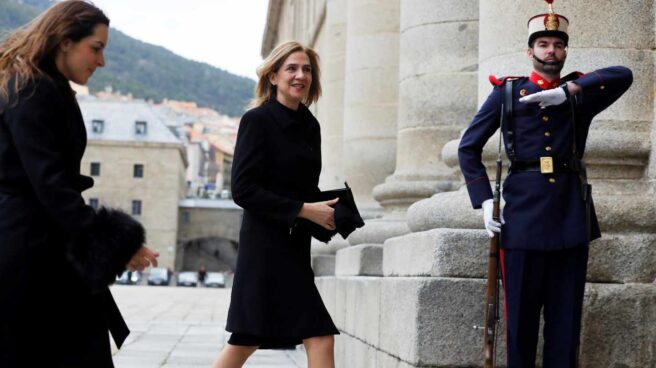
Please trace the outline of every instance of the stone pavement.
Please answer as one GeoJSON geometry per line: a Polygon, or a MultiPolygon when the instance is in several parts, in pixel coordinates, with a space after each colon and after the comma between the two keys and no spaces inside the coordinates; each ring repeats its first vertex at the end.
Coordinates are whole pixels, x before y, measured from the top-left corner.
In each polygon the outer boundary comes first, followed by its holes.
{"type": "MultiPolygon", "coordinates": [[[[112,344],[115,368],[190,368],[202,367],[209,368],[230,335],[224,329],[230,297],[230,289],[114,285],[111,289],[131,332],[122,349],[118,350],[112,344]]],[[[300,346],[295,350],[259,350],[252,356],[244,367],[249,368],[307,368],[305,353],[300,346]]]]}

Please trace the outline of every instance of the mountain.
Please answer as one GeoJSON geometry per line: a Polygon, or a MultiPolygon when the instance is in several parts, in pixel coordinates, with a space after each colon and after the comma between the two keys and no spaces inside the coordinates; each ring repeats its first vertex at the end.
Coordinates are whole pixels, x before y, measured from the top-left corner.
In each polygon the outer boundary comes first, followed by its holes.
{"type": "MultiPolygon", "coordinates": [[[[113,28],[110,31],[110,43],[105,52],[106,67],[97,70],[88,85],[92,92],[103,91],[108,85],[116,92],[131,93],[134,97],[153,100],[158,102],[164,99],[170,99],[196,102],[200,107],[209,107],[229,116],[241,116],[253,93],[255,82],[251,79],[234,75],[226,71],[207,64],[185,59],[162,47],[146,43],[132,38],[113,28]]],[[[28,22],[51,4],[51,0],[0,0],[0,31],[2,35],[28,22]]]]}

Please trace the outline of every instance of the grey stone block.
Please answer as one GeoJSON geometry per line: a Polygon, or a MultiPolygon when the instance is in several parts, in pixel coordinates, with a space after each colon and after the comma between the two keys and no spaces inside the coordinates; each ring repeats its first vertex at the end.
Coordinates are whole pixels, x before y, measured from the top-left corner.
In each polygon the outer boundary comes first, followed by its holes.
{"type": "MultiPolygon", "coordinates": [[[[388,276],[417,276],[486,278],[487,256],[489,239],[483,230],[448,229],[436,229],[423,232],[413,233],[400,237],[388,239],[383,246],[383,275],[388,276]]],[[[602,238],[591,242],[587,278],[588,282],[605,282],[622,283],[635,282],[650,283],[656,278],[656,270],[653,266],[656,262],[656,234],[603,234],[602,238]]]]}
{"type": "Polygon", "coordinates": [[[345,304],[346,310],[344,331],[369,344],[376,346],[379,344],[380,319],[380,293],[381,283],[386,279],[379,277],[348,277],[345,285],[347,289],[345,304]]]}
{"type": "Polygon", "coordinates": [[[413,233],[400,237],[388,239],[385,243],[383,249],[383,275],[388,276],[424,276],[447,277],[475,277],[486,278],[489,240],[484,230],[446,229],[437,229],[423,232],[413,233]]]}
{"type": "Polygon", "coordinates": [[[352,313],[354,311],[351,309],[347,309],[347,290],[348,278],[340,277],[335,277],[335,312],[333,320],[336,325],[340,330],[344,330],[346,323],[346,318],[347,310],[352,313]]]}
{"type": "MultiPolygon", "coordinates": [[[[478,21],[479,11],[479,1],[475,0],[441,0],[438,4],[433,0],[405,0],[401,2],[401,32],[411,28],[424,26],[430,24],[451,23],[455,21],[478,21]]],[[[479,42],[476,40],[475,45],[479,42]]]]}
{"type": "Polygon", "coordinates": [[[382,254],[383,252],[382,245],[376,244],[361,244],[339,250],[336,254],[335,274],[339,276],[351,276],[362,275],[377,276],[382,275],[382,254]]]}
{"type": "MultiPolygon", "coordinates": [[[[462,367],[479,366],[482,361],[482,333],[472,327],[483,323],[485,281],[476,279],[434,278],[385,278],[381,285],[381,323],[380,350],[415,366],[462,367]]],[[[505,356],[504,339],[499,339],[499,356],[505,356]]],[[[499,331],[504,331],[504,327],[500,324],[499,331]]]]}
{"type": "Polygon", "coordinates": [[[599,284],[587,284],[584,305],[584,310],[582,322],[582,336],[580,361],[583,368],[602,367],[624,367],[629,368],[656,367],[656,309],[656,284],[631,284],[621,285],[599,284]]]}
{"type": "Polygon", "coordinates": [[[312,239],[311,246],[311,254],[314,255],[324,254],[329,255],[334,255],[337,251],[346,247],[350,246],[349,242],[345,240],[338,234],[327,244],[319,241],[315,239],[312,239]]]}
{"type": "MultiPolygon", "coordinates": [[[[315,277],[315,284],[320,294],[324,304],[332,319],[335,320],[337,314],[336,309],[338,307],[336,297],[336,286],[337,282],[335,278],[327,276],[321,277],[315,277]]],[[[343,304],[338,306],[343,308],[343,304]]]]}
{"type": "Polygon", "coordinates": [[[430,230],[437,228],[472,229],[483,229],[483,224],[482,211],[477,211],[472,209],[470,200],[465,187],[461,187],[458,191],[451,192],[439,193],[429,198],[417,202],[410,206],[408,210],[407,217],[408,225],[413,232],[418,232],[430,230]]]}
{"type": "Polygon", "coordinates": [[[415,366],[409,364],[395,357],[378,350],[376,359],[378,363],[378,368],[415,368],[415,366]]]}
{"type": "Polygon", "coordinates": [[[320,254],[318,255],[312,255],[311,258],[312,268],[315,276],[329,276],[335,274],[335,255],[330,255],[320,254]]]}
{"type": "Polygon", "coordinates": [[[335,351],[336,359],[336,367],[378,368],[379,366],[377,359],[377,350],[373,347],[347,334],[342,334],[336,337],[336,347],[335,351]]]}
{"type": "Polygon", "coordinates": [[[368,244],[381,244],[388,238],[397,236],[409,233],[409,230],[405,222],[398,218],[390,218],[384,217],[365,221],[365,226],[355,231],[348,237],[348,241],[351,245],[368,244]]]}
{"type": "MultiPolygon", "coordinates": [[[[376,359],[381,367],[429,366],[442,367],[467,367],[482,366],[481,332],[472,329],[473,325],[482,323],[483,317],[484,280],[445,278],[380,278],[381,293],[380,306],[380,344],[370,344],[378,350],[376,359]]],[[[652,323],[656,316],[656,284],[629,284],[623,285],[587,284],[586,289],[582,324],[581,367],[623,367],[632,368],[653,367],[656,360],[656,324],[652,323]]],[[[358,345],[365,344],[362,336],[367,332],[359,332],[356,327],[348,327],[356,331],[351,339],[341,339],[347,354],[364,354],[357,351],[358,345]]],[[[505,361],[505,327],[502,321],[499,326],[499,344],[497,358],[499,362],[505,361]]],[[[367,284],[354,277],[343,281],[357,286],[347,285],[351,298],[367,284]]],[[[348,303],[345,314],[362,314],[365,309],[357,303],[348,303]]],[[[354,318],[348,321],[349,326],[355,323],[354,318]]],[[[537,349],[540,358],[542,345],[537,349]]]]}
{"type": "Polygon", "coordinates": [[[590,244],[587,281],[592,282],[639,283],[651,283],[656,277],[656,234],[602,234],[602,238],[594,241],[590,244]]]}

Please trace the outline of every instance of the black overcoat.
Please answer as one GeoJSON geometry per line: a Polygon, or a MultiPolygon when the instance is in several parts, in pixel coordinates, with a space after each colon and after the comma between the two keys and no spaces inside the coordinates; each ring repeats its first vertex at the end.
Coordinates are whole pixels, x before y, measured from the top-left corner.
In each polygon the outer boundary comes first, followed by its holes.
{"type": "Polygon", "coordinates": [[[296,218],[304,202],[308,202],[317,189],[321,167],[321,141],[319,123],[302,103],[298,111],[294,111],[273,100],[251,110],[242,117],[237,138],[232,173],[232,188],[234,201],[244,209],[237,263],[227,326],[227,331],[270,338],[293,339],[298,343],[305,338],[338,333],[323,303],[315,285],[310,260],[310,233],[304,222],[296,218]]]}
{"type": "Polygon", "coordinates": [[[104,209],[97,212],[84,203],[81,192],[93,185],[93,179],[80,175],[80,163],[86,144],[85,127],[74,94],[65,78],[56,72],[50,77],[37,77],[17,94],[10,80],[9,99],[0,102],[0,368],[60,367],[73,368],[96,368],[113,367],[109,342],[108,328],[119,346],[129,333],[107,287],[143,242],[144,230],[137,222],[122,212],[104,209]]]}

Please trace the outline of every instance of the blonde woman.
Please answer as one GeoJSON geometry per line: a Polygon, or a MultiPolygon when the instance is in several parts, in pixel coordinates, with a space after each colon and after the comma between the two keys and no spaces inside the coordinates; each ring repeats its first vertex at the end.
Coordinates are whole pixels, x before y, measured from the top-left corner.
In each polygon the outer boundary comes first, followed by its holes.
{"type": "Polygon", "coordinates": [[[256,349],[288,347],[303,343],[307,353],[309,368],[334,368],[334,335],[339,333],[326,309],[314,284],[314,275],[310,266],[310,221],[331,230],[335,229],[334,208],[335,200],[313,203],[308,201],[317,190],[321,167],[321,140],[319,123],[307,108],[321,95],[320,73],[317,52],[296,42],[286,42],[276,47],[258,70],[259,79],[251,109],[242,117],[238,134],[232,173],[232,188],[235,202],[244,209],[237,265],[226,329],[233,334],[214,364],[214,368],[240,368],[256,349]]]}

